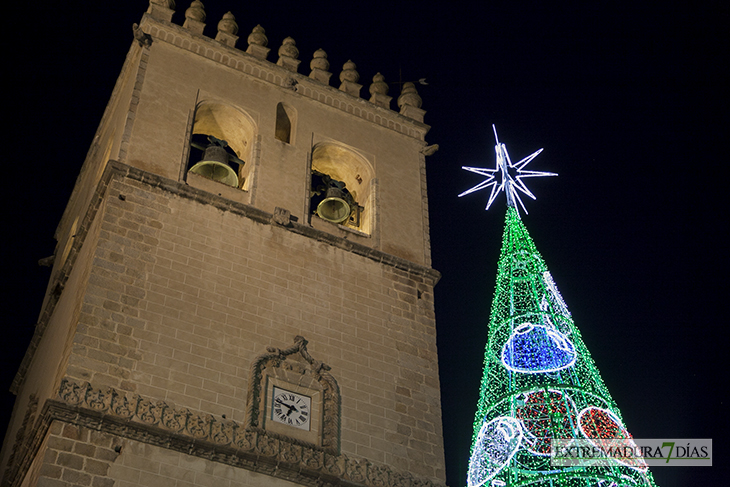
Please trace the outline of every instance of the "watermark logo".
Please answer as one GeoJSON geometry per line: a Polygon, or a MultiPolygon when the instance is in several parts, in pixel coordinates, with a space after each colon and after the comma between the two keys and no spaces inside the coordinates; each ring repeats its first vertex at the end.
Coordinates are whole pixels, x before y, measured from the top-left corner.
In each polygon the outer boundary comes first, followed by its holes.
{"type": "Polygon", "coordinates": [[[650,439],[620,438],[618,439],[554,439],[551,443],[551,466],[608,466],[620,464],[645,472],[649,466],[712,466],[712,439],[650,439]]]}

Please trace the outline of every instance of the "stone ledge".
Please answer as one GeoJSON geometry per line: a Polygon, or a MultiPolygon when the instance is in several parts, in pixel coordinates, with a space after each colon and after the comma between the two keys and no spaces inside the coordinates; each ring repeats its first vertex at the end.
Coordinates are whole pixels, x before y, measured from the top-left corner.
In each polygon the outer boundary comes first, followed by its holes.
{"type": "Polygon", "coordinates": [[[316,240],[390,266],[433,280],[435,285],[440,278],[440,273],[432,268],[411,262],[407,260],[326,232],[298,222],[290,222],[284,225],[276,223],[274,215],[244,203],[236,202],[188,185],[182,182],[175,181],[116,161],[109,161],[107,170],[112,170],[115,174],[126,177],[192,200],[211,205],[223,211],[228,211],[248,218],[263,224],[275,224],[281,228],[316,240]]]}
{"type": "Polygon", "coordinates": [[[365,459],[330,453],[324,449],[283,437],[271,435],[261,429],[247,429],[233,421],[219,420],[210,415],[172,406],[162,401],[157,401],[134,394],[121,393],[111,388],[105,390],[95,389],[88,383],[78,384],[64,378],[55,399],[46,400],[41,414],[33,429],[27,434],[22,449],[23,455],[9,469],[5,479],[8,485],[19,485],[45,437],[52,421],[57,420],[96,431],[152,445],[235,467],[241,468],[314,487],[344,486],[355,487],[445,487],[445,484],[428,479],[416,478],[407,472],[398,472],[388,466],[375,464],[365,459]]]}

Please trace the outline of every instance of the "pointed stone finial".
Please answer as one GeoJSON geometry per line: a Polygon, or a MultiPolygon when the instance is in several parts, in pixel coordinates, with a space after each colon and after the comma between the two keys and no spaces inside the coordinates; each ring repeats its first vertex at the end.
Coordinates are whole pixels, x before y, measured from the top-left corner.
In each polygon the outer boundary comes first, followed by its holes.
{"type": "Polygon", "coordinates": [[[327,53],[321,48],[314,52],[312,61],[310,63],[310,67],[312,70],[319,69],[324,71],[328,71],[330,64],[327,58],[327,53]]]}
{"type": "Polygon", "coordinates": [[[278,49],[279,59],[276,64],[291,71],[296,72],[301,61],[297,59],[300,51],[296,47],[295,39],[288,37],[283,40],[282,46],[278,49]]]}
{"type": "Polygon", "coordinates": [[[415,87],[414,83],[410,82],[403,83],[401,94],[398,98],[397,103],[400,108],[400,114],[421,122],[423,122],[423,118],[425,111],[420,108],[422,104],[422,100],[415,87]]]}
{"type": "Polygon", "coordinates": [[[198,0],[193,0],[190,6],[185,13],[185,20],[183,27],[196,34],[202,35],[205,24],[206,15],[204,10],[204,6],[202,2],[198,0]]]}
{"type": "Polygon", "coordinates": [[[219,22],[217,27],[219,32],[224,32],[228,34],[237,35],[238,29],[238,25],[233,14],[229,11],[230,12],[225,13],[222,18],[219,22]]]}
{"type": "Polygon", "coordinates": [[[297,59],[299,54],[299,50],[297,49],[295,39],[288,37],[283,40],[282,45],[279,49],[278,53],[280,57],[287,57],[297,59]]]}
{"type": "Polygon", "coordinates": [[[313,59],[310,63],[311,72],[309,77],[325,84],[329,84],[329,80],[332,74],[328,71],[330,64],[327,59],[327,55],[325,51],[319,48],[313,55],[313,59]]]}
{"type": "Polygon", "coordinates": [[[150,0],[149,5],[147,12],[149,14],[154,18],[168,22],[170,22],[174,13],[175,5],[175,0],[150,0]]]}
{"type": "Polygon", "coordinates": [[[422,104],[422,100],[417,91],[413,82],[405,82],[403,86],[401,94],[398,99],[398,106],[402,108],[404,106],[412,106],[420,108],[422,104]]]}
{"type": "Polygon", "coordinates": [[[390,102],[392,99],[387,93],[389,88],[387,84],[384,80],[384,76],[378,72],[373,78],[373,82],[369,88],[371,95],[370,101],[385,108],[390,108],[390,102]]]}
{"type": "Polygon", "coordinates": [[[231,47],[235,47],[238,38],[237,34],[238,30],[238,25],[236,22],[235,17],[230,11],[224,14],[217,27],[218,28],[218,32],[216,36],[216,40],[231,47]]]}
{"type": "Polygon", "coordinates": [[[356,83],[359,79],[359,74],[356,70],[356,64],[349,59],[343,66],[343,71],[341,72],[339,77],[341,82],[347,81],[356,83]]]}
{"type": "Polygon", "coordinates": [[[340,90],[345,92],[354,96],[360,96],[360,90],[362,85],[358,84],[359,78],[359,74],[356,70],[356,64],[349,59],[344,65],[339,77],[341,84],[339,88],[340,90]]]}
{"type": "Polygon", "coordinates": [[[371,95],[378,94],[383,95],[387,95],[389,87],[384,81],[384,76],[378,72],[373,76],[373,82],[370,86],[369,90],[371,95]]]}
{"type": "Polygon", "coordinates": [[[248,45],[246,52],[260,59],[265,60],[270,50],[266,47],[268,43],[264,28],[260,25],[255,26],[252,31],[252,33],[247,37],[248,45]]]}
{"type": "Polygon", "coordinates": [[[249,45],[255,45],[259,46],[266,47],[268,43],[268,40],[265,34],[265,29],[260,25],[258,25],[253,28],[252,33],[248,37],[248,41],[249,45]]]}
{"type": "Polygon", "coordinates": [[[198,0],[193,0],[190,7],[186,10],[185,15],[186,19],[192,19],[200,22],[204,22],[206,18],[206,15],[204,10],[204,6],[202,2],[198,0]]]}

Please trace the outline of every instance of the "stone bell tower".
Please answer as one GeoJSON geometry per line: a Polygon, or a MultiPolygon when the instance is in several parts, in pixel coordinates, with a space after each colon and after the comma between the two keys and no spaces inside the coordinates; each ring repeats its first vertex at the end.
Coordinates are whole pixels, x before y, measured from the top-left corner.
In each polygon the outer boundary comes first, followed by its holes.
{"type": "Polygon", "coordinates": [[[2,452],[2,485],[335,486],[442,486],[445,478],[433,294],[439,274],[431,268],[424,157],[437,147],[426,145],[421,101],[412,84],[404,84],[394,112],[383,75],[376,74],[364,99],[355,64],[348,61],[334,82],[325,51],[317,50],[304,70],[293,38],[284,39],[278,52],[270,53],[264,29],[256,25],[242,48],[233,14],[221,18],[215,38],[206,37],[203,4],[193,0],[182,26],[171,23],[174,1],[153,0],[135,31],[131,47],[58,229],[53,271],[34,336],[12,386],[18,399],[2,452]]]}

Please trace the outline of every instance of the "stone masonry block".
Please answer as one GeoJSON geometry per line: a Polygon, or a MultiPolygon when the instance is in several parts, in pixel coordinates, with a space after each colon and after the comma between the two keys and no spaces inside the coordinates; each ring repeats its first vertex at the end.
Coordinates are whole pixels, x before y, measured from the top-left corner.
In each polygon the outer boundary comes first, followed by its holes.
{"type": "Polygon", "coordinates": [[[44,477],[39,477],[36,487],[73,487],[67,482],[59,479],[55,479],[44,477]]]}
{"type": "Polygon", "coordinates": [[[63,468],[61,466],[49,464],[50,463],[44,463],[39,472],[39,477],[44,477],[50,479],[60,479],[63,472],[63,468]]]}
{"type": "Polygon", "coordinates": [[[114,487],[115,483],[115,480],[111,478],[94,477],[92,481],[92,487],[114,487]]]}
{"type": "Polygon", "coordinates": [[[61,452],[58,456],[56,463],[62,467],[69,468],[75,470],[82,470],[84,462],[84,458],[79,455],[66,452],[61,452]]]}
{"type": "Polygon", "coordinates": [[[67,469],[63,471],[62,480],[69,482],[73,485],[78,486],[90,486],[92,478],[88,473],[81,472],[74,470],[69,470],[67,469]]]}

